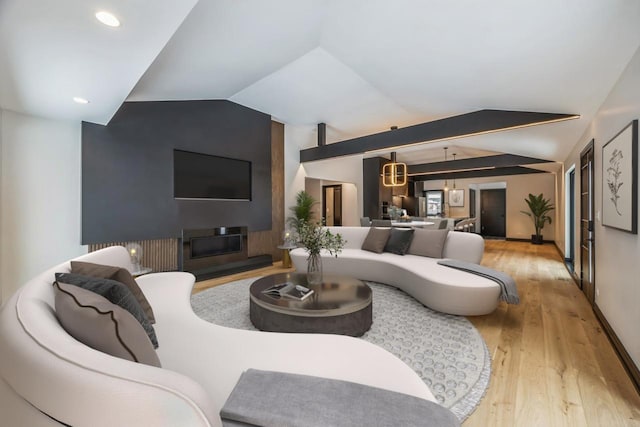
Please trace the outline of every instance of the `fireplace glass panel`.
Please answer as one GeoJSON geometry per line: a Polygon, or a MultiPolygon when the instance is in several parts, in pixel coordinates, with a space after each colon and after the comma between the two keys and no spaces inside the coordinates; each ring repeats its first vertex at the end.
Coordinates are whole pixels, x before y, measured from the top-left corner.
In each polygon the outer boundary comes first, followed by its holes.
{"type": "Polygon", "coordinates": [[[213,256],[239,252],[242,252],[242,235],[237,234],[235,235],[211,236],[194,238],[190,239],[191,258],[197,258],[213,256]]]}

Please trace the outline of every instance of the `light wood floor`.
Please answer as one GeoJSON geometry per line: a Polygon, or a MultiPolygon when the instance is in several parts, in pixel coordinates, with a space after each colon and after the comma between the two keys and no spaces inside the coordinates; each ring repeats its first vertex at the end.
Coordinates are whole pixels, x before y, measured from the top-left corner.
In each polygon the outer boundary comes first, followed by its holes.
{"type": "MultiPolygon", "coordinates": [[[[478,329],[486,341],[492,356],[492,375],[488,391],[478,408],[464,423],[464,427],[479,426],[640,426],[640,399],[587,301],[567,272],[553,244],[538,246],[525,242],[511,242],[487,240],[482,264],[508,273],[516,279],[522,304],[516,306],[501,303],[496,311],[489,315],[468,318],[478,329]]],[[[194,292],[231,281],[283,271],[281,263],[268,268],[198,283],[194,292]]]]}

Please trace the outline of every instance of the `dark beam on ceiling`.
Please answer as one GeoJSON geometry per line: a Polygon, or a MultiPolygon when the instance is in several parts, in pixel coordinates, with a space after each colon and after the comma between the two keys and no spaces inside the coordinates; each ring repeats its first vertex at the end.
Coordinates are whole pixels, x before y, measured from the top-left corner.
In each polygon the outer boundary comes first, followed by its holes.
{"type": "Polygon", "coordinates": [[[408,165],[408,175],[424,173],[430,173],[444,171],[449,171],[488,167],[503,167],[518,166],[532,164],[548,163],[552,161],[510,154],[497,155],[446,161],[408,165]]]}
{"type": "Polygon", "coordinates": [[[522,127],[571,119],[580,116],[569,114],[563,114],[486,109],[429,122],[334,143],[323,146],[300,150],[300,161],[305,162],[362,153],[370,151],[387,149],[421,143],[449,139],[522,127]]]}
{"type": "Polygon", "coordinates": [[[441,180],[448,179],[448,180],[457,179],[487,177],[504,176],[526,174],[549,173],[549,172],[541,170],[518,166],[511,167],[506,167],[500,168],[447,173],[442,173],[436,174],[412,176],[413,182],[422,181],[441,180]]]}

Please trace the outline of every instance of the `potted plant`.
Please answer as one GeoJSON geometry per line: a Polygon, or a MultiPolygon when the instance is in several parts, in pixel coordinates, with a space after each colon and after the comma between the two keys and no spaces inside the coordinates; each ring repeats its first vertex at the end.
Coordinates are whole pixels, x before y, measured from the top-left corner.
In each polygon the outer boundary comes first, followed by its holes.
{"type": "Polygon", "coordinates": [[[296,193],[296,205],[290,207],[289,209],[293,212],[293,216],[288,218],[287,221],[292,228],[297,233],[299,233],[301,225],[310,223],[314,219],[312,209],[318,202],[310,194],[303,190],[296,193]]]}
{"type": "Polygon", "coordinates": [[[536,196],[530,193],[525,200],[529,208],[529,211],[520,211],[524,214],[529,216],[533,221],[535,229],[535,234],[531,236],[531,242],[534,244],[542,244],[543,242],[542,230],[546,223],[552,224],[552,218],[547,214],[555,208],[551,203],[550,199],[545,199],[542,193],[536,196]]]}
{"type": "Polygon", "coordinates": [[[340,234],[334,234],[322,226],[321,222],[315,221],[313,219],[312,207],[317,203],[313,197],[304,191],[300,191],[296,197],[296,205],[289,209],[295,214],[287,220],[297,234],[297,240],[307,251],[309,255],[307,259],[307,280],[310,285],[322,283],[322,259],[320,255],[321,250],[325,249],[332,255],[337,256],[344,246],[345,243],[340,234]]]}

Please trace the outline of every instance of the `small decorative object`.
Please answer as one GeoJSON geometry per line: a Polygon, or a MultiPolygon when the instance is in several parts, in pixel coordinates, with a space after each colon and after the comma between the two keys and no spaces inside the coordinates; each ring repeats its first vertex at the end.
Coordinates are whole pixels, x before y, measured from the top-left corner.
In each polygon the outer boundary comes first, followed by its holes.
{"type": "Polygon", "coordinates": [[[283,251],[282,256],[282,264],[284,268],[291,268],[292,264],[289,251],[297,247],[296,241],[296,237],[294,232],[288,229],[283,232],[283,244],[277,247],[283,251]]]}
{"type": "Polygon", "coordinates": [[[637,191],[638,132],[638,120],[634,120],[602,147],[602,155],[603,175],[602,220],[603,225],[632,233],[637,234],[637,191]]]}
{"type": "Polygon", "coordinates": [[[295,239],[294,234],[291,230],[287,229],[283,232],[283,247],[295,247],[295,239]]]}
{"type": "Polygon", "coordinates": [[[452,189],[450,190],[449,191],[449,206],[452,207],[463,207],[464,205],[464,189],[452,189]]]}
{"type": "Polygon", "coordinates": [[[133,265],[134,271],[139,271],[142,269],[141,264],[143,253],[142,246],[137,243],[130,243],[126,245],[127,252],[128,251],[133,265]]]}
{"type": "Polygon", "coordinates": [[[550,199],[545,199],[542,193],[536,196],[530,193],[527,199],[524,199],[528,206],[530,211],[522,211],[520,212],[532,218],[535,229],[535,234],[531,236],[531,242],[534,244],[542,244],[543,242],[542,230],[547,222],[551,224],[553,219],[547,214],[552,210],[556,208],[551,203],[550,199]]]}
{"type": "Polygon", "coordinates": [[[389,207],[387,211],[391,220],[397,220],[399,219],[401,215],[402,209],[393,205],[389,207]]]}
{"type": "Polygon", "coordinates": [[[309,255],[307,262],[307,280],[310,285],[313,285],[322,283],[322,259],[320,255],[321,250],[325,249],[332,255],[337,256],[341,251],[344,246],[344,241],[340,234],[332,234],[328,229],[324,228],[318,223],[305,223],[300,226],[298,234],[300,243],[305,247],[309,255]]]}

